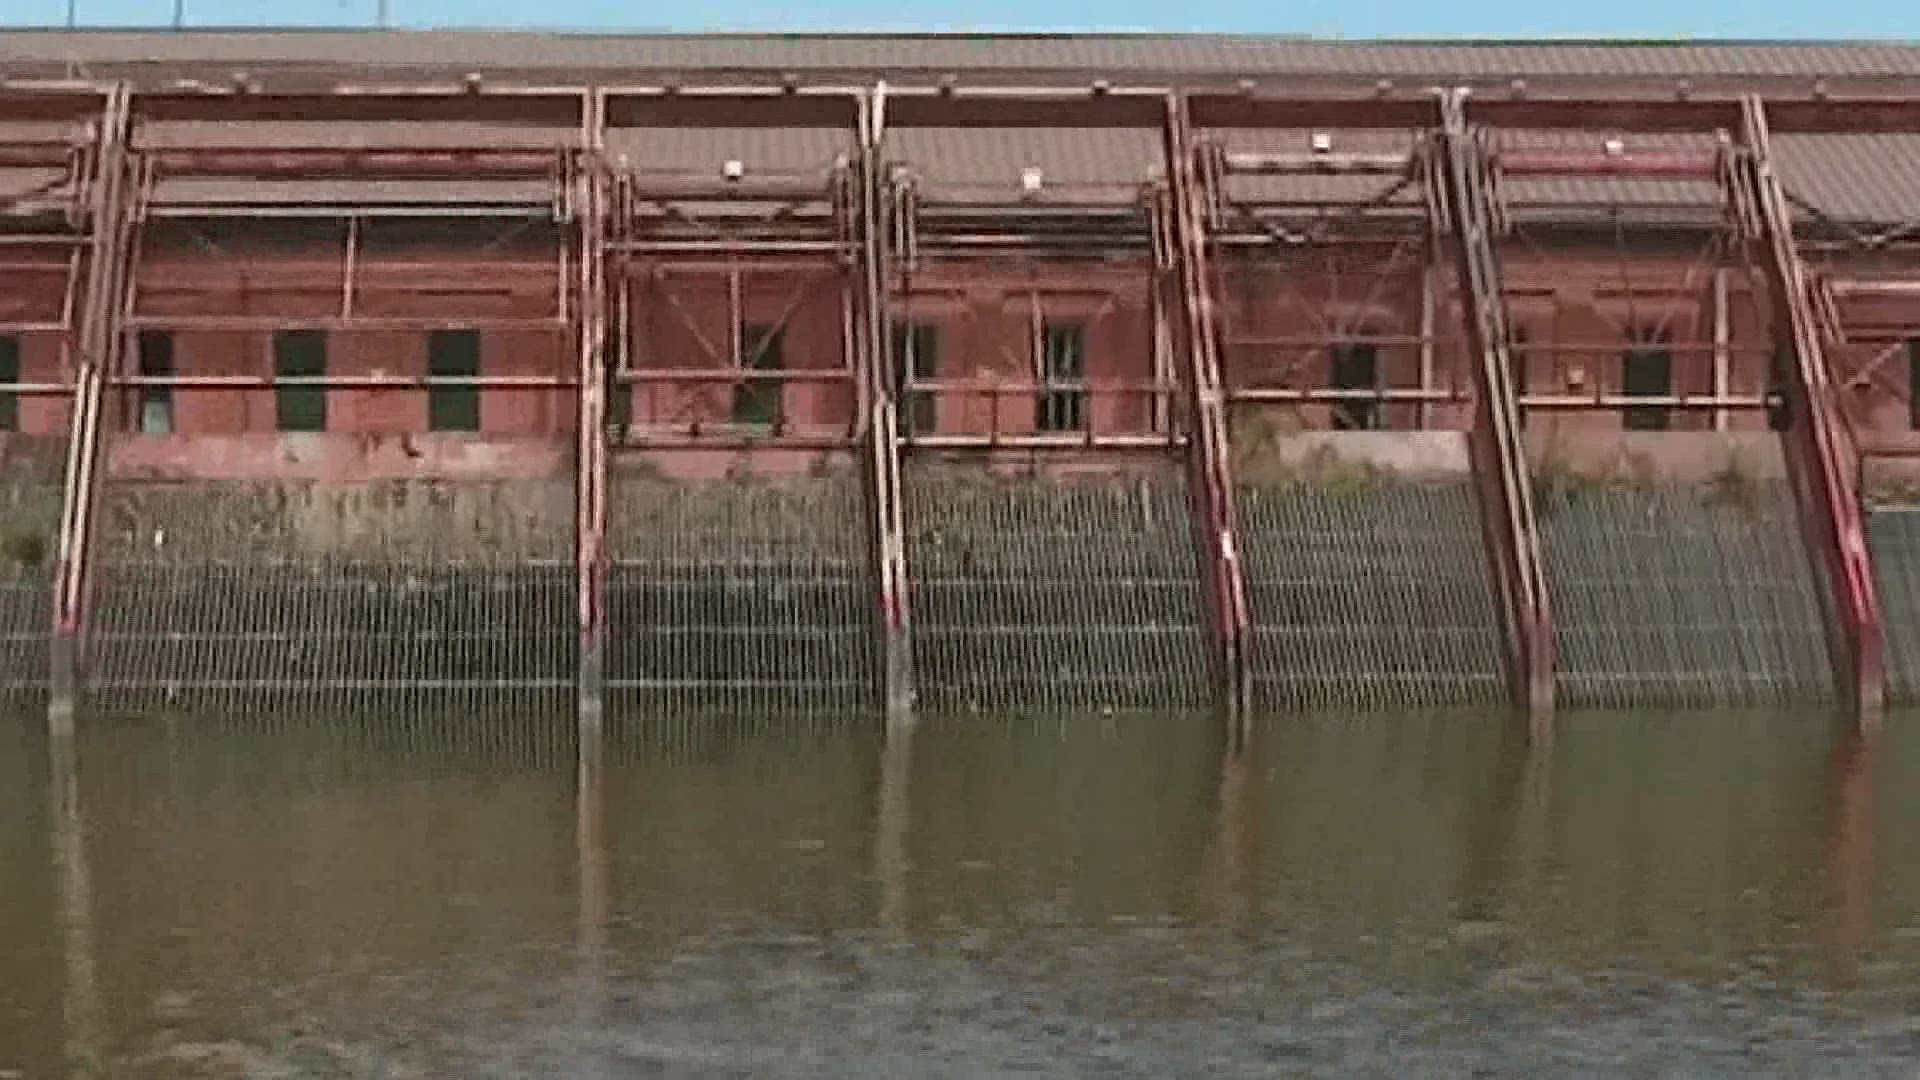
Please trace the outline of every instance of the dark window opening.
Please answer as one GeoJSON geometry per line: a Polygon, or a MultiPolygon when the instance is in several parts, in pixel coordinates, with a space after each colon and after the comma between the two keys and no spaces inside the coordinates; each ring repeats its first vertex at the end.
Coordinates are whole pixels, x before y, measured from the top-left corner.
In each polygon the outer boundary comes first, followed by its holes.
{"type": "MultiPolygon", "coordinates": [[[[327,338],[324,331],[312,330],[278,331],[274,336],[274,372],[277,379],[325,377],[327,368],[327,338]]],[[[275,386],[276,427],[280,432],[324,432],[327,427],[327,393],[323,386],[299,384],[275,386]]]]}
{"type": "Polygon", "coordinates": [[[1041,354],[1041,376],[1046,388],[1039,397],[1038,429],[1047,432],[1081,431],[1086,425],[1085,355],[1083,326],[1049,324],[1042,327],[1041,354]]]}
{"type": "MultiPolygon", "coordinates": [[[[783,384],[777,378],[750,378],[736,384],[731,407],[731,420],[738,424],[774,427],[783,423],[783,384]]],[[[741,352],[739,362],[744,372],[777,372],[784,369],[783,332],[779,327],[763,325],[746,325],[740,331],[741,352]]]]}
{"type": "Polygon", "coordinates": [[[623,381],[619,375],[622,362],[618,341],[610,337],[604,342],[602,363],[606,376],[608,406],[606,420],[608,427],[623,437],[633,423],[633,384],[623,381]]]}
{"type": "Polygon", "coordinates": [[[1909,377],[1908,401],[1910,426],[1920,430],[1920,337],[1907,341],[1909,377]]]}
{"type": "MultiPolygon", "coordinates": [[[[1672,355],[1670,350],[1660,345],[1649,343],[1629,348],[1623,355],[1622,394],[1628,397],[1666,397],[1672,395],[1672,355]]],[[[1670,423],[1670,410],[1664,406],[1631,406],[1625,410],[1624,425],[1627,430],[1648,431],[1668,430],[1670,423]]]]}
{"type": "Polygon", "coordinates": [[[19,394],[10,387],[21,382],[21,343],[18,337],[0,337],[0,431],[18,431],[20,422],[19,394]]]}
{"type": "Polygon", "coordinates": [[[910,324],[895,324],[892,328],[892,354],[894,359],[895,393],[902,406],[901,419],[909,433],[927,433],[937,430],[937,408],[935,392],[930,390],[912,390],[909,384],[916,381],[931,380],[938,378],[938,328],[930,325],[910,324]]]}
{"type": "MultiPolygon", "coordinates": [[[[137,397],[139,405],[138,430],[147,434],[170,434],[174,428],[174,411],[173,388],[169,386],[144,386],[137,397]]],[[[140,375],[152,377],[173,376],[176,371],[173,333],[164,331],[143,331],[137,337],[138,369],[140,375]]]]}
{"type": "MultiPolygon", "coordinates": [[[[1378,349],[1371,345],[1339,345],[1333,349],[1332,372],[1334,387],[1339,390],[1375,390],[1378,385],[1378,349]]],[[[1333,427],[1337,430],[1375,430],[1379,425],[1379,402],[1375,400],[1349,400],[1337,401],[1332,410],[1333,427]]]]}
{"type": "MultiPolygon", "coordinates": [[[[480,334],[472,330],[433,331],[429,340],[429,375],[434,378],[476,378],[480,375],[481,361],[480,334]]],[[[429,430],[437,432],[477,432],[480,428],[480,391],[476,385],[431,385],[428,392],[429,430]]]]}

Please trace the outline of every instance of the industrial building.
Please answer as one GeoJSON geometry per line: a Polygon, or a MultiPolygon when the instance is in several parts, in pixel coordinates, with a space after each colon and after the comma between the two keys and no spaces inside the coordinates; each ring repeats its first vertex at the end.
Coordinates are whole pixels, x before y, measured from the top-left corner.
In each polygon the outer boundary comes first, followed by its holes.
{"type": "Polygon", "coordinates": [[[1920,421],[1920,47],[1860,44],[1347,43],[1217,37],[570,36],[464,33],[0,32],[0,694],[114,710],[295,701],[335,709],[435,693],[666,712],[1314,709],[1514,702],[1539,717],[1558,707],[1839,700],[1867,714],[1920,692],[1920,518],[1904,513],[1920,421]]]}

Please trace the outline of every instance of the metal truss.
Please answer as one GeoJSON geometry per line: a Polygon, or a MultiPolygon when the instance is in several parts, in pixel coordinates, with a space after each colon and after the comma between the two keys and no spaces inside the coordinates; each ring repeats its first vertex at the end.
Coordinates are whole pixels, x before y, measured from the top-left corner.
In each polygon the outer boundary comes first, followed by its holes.
{"type": "Polygon", "coordinates": [[[590,711],[605,620],[608,453],[622,450],[851,451],[864,460],[889,713],[905,713],[912,698],[900,455],[967,450],[1105,458],[1122,451],[1179,454],[1188,467],[1224,699],[1245,705],[1245,607],[1226,420],[1234,403],[1291,409],[1309,426],[1366,414],[1393,427],[1464,423],[1472,439],[1519,702],[1537,714],[1551,706],[1552,635],[1520,430],[1526,411],[1663,409],[1724,429],[1742,411],[1781,410],[1798,501],[1832,599],[1836,664],[1864,710],[1878,701],[1878,618],[1859,520],[1856,444],[1840,397],[1863,384],[1893,391],[1882,354],[1846,364],[1857,346],[1888,346],[1918,325],[1911,226],[1865,230],[1811,215],[1773,172],[1768,133],[1913,131],[1920,102],[1887,94],[1740,97],[1514,86],[1467,96],[1391,86],[1087,87],[494,87],[472,78],[464,86],[275,91],[246,80],[196,91],[6,84],[0,118],[89,123],[87,138],[0,140],[0,161],[59,173],[45,189],[8,196],[5,275],[64,275],[60,310],[8,325],[64,335],[71,378],[10,386],[11,393],[72,397],[55,592],[56,711],[71,709],[80,669],[104,434],[120,392],[269,390],[286,385],[399,392],[451,385],[552,391],[573,401],[579,418],[577,547],[583,714],[590,711]],[[144,374],[128,368],[129,344],[142,329],[422,331],[454,327],[548,332],[573,346],[575,365],[538,374],[469,376],[144,374]],[[998,357],[1013,379],[919,378],[898,354],[893,327],[985,275],[1020,283],[1036,328],[1058,310],[1065,281],[1077,319],[1098,321],[1137,299],[1149,307],[1149,376],[1056,375],[1031,354],[998,357]],[[1162,147],[1162,172],[1119,200],[1038,176],[1017,194],[949,192],[889,139],[914,128],[1134,129],[1162,147]],[[274,306],[313,281],[274,281],[243,257],[224,272],[251,279],[253,314],[205,315],[166,305],[141,275],[149,245],[162,235],[223,252],[235,234],[319,229],[337,253],[335,304],[274,306]],[[1616,246],[1628,277],[1591,298],[1618,330],[1613,340],[1518,340],[1515,315],[1537,302],[1536,285],[1511,281],[1515,251],[1652,236],[1692,238],[1699,250],[1680,287],[1632,281],[1632,249],[1616,246]],[[1719,326],[1711,341],[1668,345],[1713,355],[1714,386],[1659,396],[1537,391],[1514,380],[1521,351],[1616,357],[1676,311],[1705,307],[1719,326]],[[716,172],[654,158],[647,139],[681,128],[838,130],[845,153],[824,172],[760,172],[734,161],[716,172]],[[1617,204],[1583,215],[1528,203],[1527,183],[1545,178],[1687,182],[1717,193],[1705,218],[1661,218],[1617,204]],[[1233,307],[1233,276],[1281,258],[1308,309],[1348,277],[1369,283],[1321,311],[1312,333],[1265,333],[1233,307]],[[837,363],[796,369],[759,364],[771,338],[812,296],[838,296],[842,328],[837,363]],[[374,303],[423,274],[455,274],[468,289],[538,290],[552,302],[536,314],[444,313],[433,303],[374,303]],[[1329,348],[1359,343],[1416,355],[1417,370],[1363,387],[1316,375],[1329,348]],[[1244,150],[1220,140],[1233,131],[1400,132],[1395,147],[1244,150]],[[380,238],[428,220],[473,244],[471,264],[382,259],[380,238]],[[1360,198],[1293,201],[1241,194],[1245,179],[1273,175],[1369,178],[1360,198]],[[1652,149],[1512,144],[1503,133],[1690,133],[1713,141],[1652,149]],[[783,408],[743,421],[725,399],[782,400],[789,391],[833,398],[825,425],[790,423],[783,408]],[[1371,330],[1362,316],[1384,292],[1419,299],[1417,330],[1371,330]],[[1081,395],[1089,421],[1046,432],[1022,412],[1052,394],[1081,395]],[[749,300],[770,280],[789,292],[757,341],[745,340],[749,300]],[[1770,341],[1743,339],[1730,305],[1766,297],[1770,341]],[[1769,365],[1774,383],[1764,392],[1734,392],[1729,374],[1740,363],[1769,365]],[[637,352],[647,326],[674,326],[685,355],[637,352]],[[388,133],[343,142],[308,137],[328,120],[388,133]],[[538,124],[569,133],[543,142],[472,134],[538,124]],[[702,329],[699,303],[725,308],[724,340],[702,329]],[[940,424],[947,409],[985,409],[986,424],[940,424]],[[1774,364],[1773,343],[1792,344],[1790,364],[1774,364]],[[913,404],[936,401],[929,429],[913,404]],[[1463,349],[1465,380],[1444,358],[1463,349]]]}

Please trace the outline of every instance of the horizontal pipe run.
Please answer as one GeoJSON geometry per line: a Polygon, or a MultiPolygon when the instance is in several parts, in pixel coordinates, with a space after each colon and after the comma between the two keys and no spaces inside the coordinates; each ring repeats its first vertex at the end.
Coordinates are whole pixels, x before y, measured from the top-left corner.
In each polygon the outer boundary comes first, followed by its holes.
{"type": "Polygon", "coordinates": [[[288,180],[321,179],[372,179],[391,180],[407,178],[469,180],[549,178],[559,170],[562,152],[492,151],[475,148],[456,150],[361,150],[276,148],[271,150],[202,148],[193,150],[155,150],[146,152],[161,177],[220,177],[288,180]]]}
{"type": "Polygon", "coordinates": [[[90,242],[91,237],[83,234],[73,233],[0,233],[0,247],[67,246],[81,246],[90,242]]]}
{"type": "Polygon", "coordinates": [[[1606,176],[1610,177],[1715,180],[1722,174],[1722,157],[1717,151],[1651,151],[1614,153],[1587,151],[1514,150],[1496,153],[1492,158],[1498,171],[1504,178],[1606,176]]]}
{"type": "Polygon", "coordinates": [[[1011,380],[988,383],[954,380],[917,380],[908,382],[904,388],[908,392],[967,395],[1014,395],[1021,396],[1054,392],[1080,392],[1090,396],[1113,395],[1145,396],[1171,394],[1180,389],[1176,383],[1151,380],[1061,380],[1048,382],[1033,380],[1011,380]]]}
{"type": "Polygon", "coordinates": [[[829,202],[836,198],[835,185],[830,179],[744,178],[734,180],[723,177],[688,177],[648,178],[626,177],[623,183],[623,191],[635,199],[646,202],[720,202],[724,203],[757,202],[786,203],[829,202]]]}
{"type": "Polygon", "coordinates": [[[1347,336],[1281,335],[1243,335],[1227,337],[1222,341],[1225,346],[1239,348],[1269,347],[1274,348],[1329,348],[1345,346],[1410,347],[1444,343],[1448,339],[1436,336],[1375,334],[1356,334],[1347,336]]]}
{"type": "Polygon", "coordinates": [[[70,383],[18,383],[0,382],[0,396],[71,396],[77,387],[70,383]]]}
{"type": "Polygon", "coordinates": [[[188,390],[237,389],[270,389],[282,387],[311,387],[331,389],[420,389],[436,387],[469,387],[485,389],[537,388],[562,388],[579,385],[574,376],[520,375],[436,376],[341,375],[333,376],[172,375],[121,375],[108,378],[109,385],[125,387],[159,387],[188,390]]]}
{"type": "Polygon", "coordinates": [[[1185,436],[1145,433],[1116,433],[1086,434],[1060,433],[1056,434],[948,434],[904,436],[902,441],[910,448],[935,450],[942,449],[1063,450],[1104,449],[1162,450],[1185,445],[1185,436]]]}
{"type": "Polygon", "coordinates": [[[727,383],[757,382],[774,383],[840,383],[853,381],[854,373],[847,369],[772,369],[716,367],[712,368],[624,369],[614,372],[616,381],[626,384],[727,383]]]}
{"type": "Polygon", "coordinates": [[[58,321],[19,321],[17,322],[0,322],[0,333],[18,334],[37,333],[69,333],[74,327],[70,322],[58,321]]]}
{"type": "Polygon", "coordinates": [[[640,239],[607,241],[606,249],[612,253],[661,254],[738,255],[744,256],[821,254],[826,255],[851,254],[857,249],[855,244],[832,240],[781,239],[730,239],[640,239]]]}
{"type": "Polygon", "coordinates": [[[572,330],[570,321],[554,316],[533,318],[445,317],[437,318],[358,316],[344,318],[311,316],[181,317],[150,315],[130,317],[122,321],[126,328],[138,330],[261,332],[312,330],[335,332],[428,332],[442,330],[540,330],[558,333],[572,330]]]}
{"type": "Polygon", "coordinates": [[[609,443],[609,450],[616,451],[674,450],[853,450],[859,443],[850,434],[798,433],[750,433],[724,430],[695,432],[684,428],[650,430],[643,427],[631,425],[609,443]]]}
{"type": "Polygon", "coordinates": [[[1828,286],[1837,296],[1851,297],[1902,299],[1920,299],[1920,280],[1829,279],[1828,286]]]}
{"type": "Polygon", "coordinates": [[[1230,174],[1291,176],[1306,175],[1367,175],[1404,176],[1412,171],[1415,159],[1407,154],[1325,153],[1229,153],[1224,156],[1224,168],[1230,174]]]}
{"type": "Polygon", "coordinates": [[[1777,406],[1781,399],[1776,395],[1676,395],[1642,396],[1618,394],[1582,395],[1527,394],[1519,396],[1519,402],[1523,407],[1555,410],[1657,408],[1696,410],[1719,409],[1739,409],[1758,410],[1777,406]]]}
{"type": "Polygon", "coordinates": [[[1415,402],[1444,403],[1471,400],[1471,393],[1465,390],[1402,388],[1353,389],[1314,388],[1242,387],[1229,389],[1226,394],[1229,401],[1251,403],[1296,403],[1357,401],[1364,402],[1415,402]]]}

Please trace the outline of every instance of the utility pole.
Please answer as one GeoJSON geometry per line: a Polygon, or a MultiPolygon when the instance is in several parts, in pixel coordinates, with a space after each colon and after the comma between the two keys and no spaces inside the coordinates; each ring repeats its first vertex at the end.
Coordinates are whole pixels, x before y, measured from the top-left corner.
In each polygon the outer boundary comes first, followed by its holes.
{"type": "Polygon", "coordinates": [[[174,0],[172,22],[172,29],[177,31],[183,29],[185,17],[185,0],[174,0]]]}

